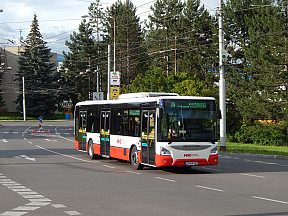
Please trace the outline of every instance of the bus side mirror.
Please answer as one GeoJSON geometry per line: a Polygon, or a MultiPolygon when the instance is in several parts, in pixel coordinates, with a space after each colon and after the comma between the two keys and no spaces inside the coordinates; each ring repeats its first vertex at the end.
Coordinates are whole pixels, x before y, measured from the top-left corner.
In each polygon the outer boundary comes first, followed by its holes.
{"type": "Polygon", "coordinates": [[[158,108],[158,118],[161,119],[163,118],[163,108],[158,108]]]}
{"type": "Polygon", "coordinates": [[[217,119],[222,119],[222,117],[221,110],[219,109],[217,109],[217,119]]]}

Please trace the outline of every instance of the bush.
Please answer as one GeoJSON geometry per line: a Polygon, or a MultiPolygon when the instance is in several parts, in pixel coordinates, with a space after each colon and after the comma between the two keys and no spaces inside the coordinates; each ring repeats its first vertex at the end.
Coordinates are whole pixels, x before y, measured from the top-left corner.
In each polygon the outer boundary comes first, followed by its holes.
{"type": "Polygon", "coordinates": [[[260,145],[284,146],[288,145],[287,140],[287,124],[262,124],[258,123],[255,125],[250,126],[244,125],[242,125],[241,129],[235,133],[234,138],[237,142],[248,143],[252,143],[260,145]]]}

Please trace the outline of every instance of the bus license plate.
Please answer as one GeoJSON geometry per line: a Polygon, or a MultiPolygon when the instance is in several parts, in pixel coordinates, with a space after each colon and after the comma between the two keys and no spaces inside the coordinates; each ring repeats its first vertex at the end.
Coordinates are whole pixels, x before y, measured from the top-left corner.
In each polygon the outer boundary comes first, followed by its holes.
{"type": "Polygon", "coordinates": [[[198,165],[198,161],[188,161],[190,162],[185,162],[185,165],[190,166],[194,166],[198,165]]]}

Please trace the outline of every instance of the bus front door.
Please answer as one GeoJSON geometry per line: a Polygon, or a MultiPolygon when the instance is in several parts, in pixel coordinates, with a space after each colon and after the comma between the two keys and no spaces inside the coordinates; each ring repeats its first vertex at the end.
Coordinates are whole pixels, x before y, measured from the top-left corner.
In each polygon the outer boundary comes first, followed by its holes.
{"type": "Polygon", "coordinates": [[[101,116],[100,133],[100,151],[101,155],[110,155],[110,111],[101,111],[101,116]]]}
{"type": "Polygon", "coordinates": [[[86,135],[87,119],[87,112],[85,111],[80,111],[79,114],[80,114],[79,121],[79,150],[83,150],[86,151],[86,135]]]}
{"type": "Polygon", "coordinates": [[[147,163],[145,164],[155,165],[155,111],[143,111],[142,114],[142,123],[141,140],[142,144],[141,145],[141,163],[147,163]]]}

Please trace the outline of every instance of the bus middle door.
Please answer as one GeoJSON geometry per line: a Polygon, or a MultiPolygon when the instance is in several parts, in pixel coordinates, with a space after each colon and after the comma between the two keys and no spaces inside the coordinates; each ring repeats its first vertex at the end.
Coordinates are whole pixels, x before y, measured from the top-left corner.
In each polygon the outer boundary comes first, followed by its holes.
{"type": "Polygon", "coordinates": [[[87,112],[85,111],[80,111],[79,114],[80,114],[79,123],[79,150],[83,150],[86,151],[86,135],[87,119],[87,112]]]}
{"type": "Polygon", "coordinates": [[[151,165],[155,165],[155,111],[143,111],[142,114],[142,121],[141,142],[141,163],[146,163],[151,165]]]}
{"type": "Polygon", "coordinates": [[[109,156],[110,154],[110,111],[101,111],[100,129],[100,151],[101,155],[105,155],[109,156]]]}

